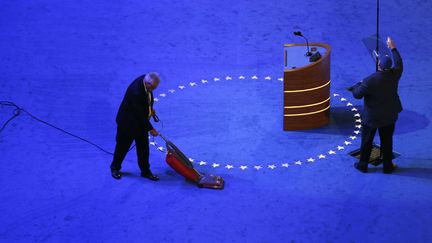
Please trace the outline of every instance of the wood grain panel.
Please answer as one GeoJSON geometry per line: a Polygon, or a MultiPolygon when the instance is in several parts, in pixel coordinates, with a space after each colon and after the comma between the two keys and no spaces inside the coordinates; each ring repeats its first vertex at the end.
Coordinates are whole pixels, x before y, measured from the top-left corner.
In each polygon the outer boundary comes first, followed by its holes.
{"type": "Polygon", "coordinates": [[[284,122],[283,126],[284,130],[300,130],[311,129],[321,127],[328,124],[330,116],[330,110],[320,113],[306,116],[288,117],[284,117],[284,122]]]}
{"type": "Polygon", "coordinates": [[[284,116],[287,115],[297,114],[304,113],[308,113],[322,110],[326,108],[327,107],[329,107],[330,103],[331,102],[327,101],[323,103],[318,105],[307,107],[292,108],[288,108],[284,107],[284,116]]]}
{"type": "Polygon", "coordinates": [[[295,93],[284,93],[284,106],[306,105],[311,104],[317,103],[325,100],[329,98],[330,90],[330,85],[320,90],[316,90],[307,92],[295,93]]]}

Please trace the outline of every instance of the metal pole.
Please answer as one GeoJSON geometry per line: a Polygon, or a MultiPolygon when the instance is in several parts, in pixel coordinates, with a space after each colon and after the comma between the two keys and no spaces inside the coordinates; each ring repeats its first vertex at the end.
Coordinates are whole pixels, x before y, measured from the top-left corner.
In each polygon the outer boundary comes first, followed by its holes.
{"type": "Polygon", "coordinates": [[[380,2],[381,1],[377,0],[377,4],[376,8],[377,8],[376,14],[377,12],[376,25],[377,36],[376,45],[376,51],[378,55],[376,61],[376,71],[378,71],[378,59],[380,54],[379,51],[379,23],[380,7],[380,2]]]}

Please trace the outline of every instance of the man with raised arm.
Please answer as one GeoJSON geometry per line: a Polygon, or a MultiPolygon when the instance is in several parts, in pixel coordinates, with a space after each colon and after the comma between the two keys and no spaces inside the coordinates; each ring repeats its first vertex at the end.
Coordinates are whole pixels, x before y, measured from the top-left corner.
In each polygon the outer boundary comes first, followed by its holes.
{"type": "Polygon", "coordinates": [[[395,124],[398,118],[398,114],[402,111],[402,107],[398,93],[398,84],[403,71],[403,65],[401,57],[392,39],[388,36],[387,41],[387,45],[393,56],[385,55],[380,56],[378,62],[378,71],[372,74],[363,80],[348,89],[356,99],[364,98],[364,105],[362,115],[362,126],[361,153],[359,162],[355,163],[354,167],[361,172],[366,173],[368,169],[368,164],[372,149],[374,137],[377,130],[379,134],[381,145],[381,149],[383,156],[383,173],[391,173],[395,170],[396,166],[392,161],[393,155],[393,135],[395,128],[395,124]]]}

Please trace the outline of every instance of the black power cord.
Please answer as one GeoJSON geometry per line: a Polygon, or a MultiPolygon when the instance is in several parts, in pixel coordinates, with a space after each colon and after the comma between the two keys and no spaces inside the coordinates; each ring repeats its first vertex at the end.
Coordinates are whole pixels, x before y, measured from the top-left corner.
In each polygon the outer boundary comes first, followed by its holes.
{"type": "MultiPolygon", "coordinates": [[[[41,119],[35,116],[29,112],[15,104],[14,102],[8,101],[0,101],[0,105],[3,106],[11,106],[15,108],[13,114],[13,116],[6,121],[1,127],[0,129],[0,133],[5,129],[9,122],[10,122],[21,114],[25,113],[31,117],[33,119],[37,121],[53,128],[71,136],[87,143],[93,146],[107,154],[112,155],[113,155],[113,153],[108,151],[100,146],[90,141],[79,136],[69,132],[52,124],[41,119]]],[[[134,144],[129,150],[129,151],[133,149],[136,145],[134,144]]],[[[162,126],[162,130],[163,128],[163,123],[161,122],[162,126]]]]}
{"type": "MultiPolygon", "coordinates": [[[[13,116],[10,118],[4,123],[0,129],[0,134],[3,131],[8,124],[10,122],[15,118],[19,116],[21,112],[21,109],[17,108],[15,108],[13,116]]],[[[0,105],[9,106],[14,106],[14,104],[12,103],[1,101],[0,100],[0,105]]]]}

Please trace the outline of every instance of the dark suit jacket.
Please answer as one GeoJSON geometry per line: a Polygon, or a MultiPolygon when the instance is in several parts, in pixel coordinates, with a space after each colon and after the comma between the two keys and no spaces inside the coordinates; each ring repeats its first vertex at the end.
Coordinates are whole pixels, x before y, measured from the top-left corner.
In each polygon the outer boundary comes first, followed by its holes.
{"type": "Polygon", "coordinates": [[[148,97],[143,82],[145,75],[141,75],[132,82],[129,86],[125,94],[118,111],[116,119],[117,125],[125,129],[131,133],[131,135],[139,136],[144,134],[153,129],[148,117],[149,111],[149,106],[152,107],[153,105],[153,95],[150,91],[151,97],[151,102],[149,102],[148,97]]]}
{"type": "Polygon", "coordinates": [[[381,127],[393,124],[395,123],[398,117],[398,113],[402,112],[402,107],[398,93],[398,84],[403,71],[403,65],[401,57],[397,49],[392,49],[394,67],[389,70],[375,72],[375,73],[366,78],[361,82],[352,87],[351,90],[355,98],[359,99],[364,98],[364,107],[362,117],[362,124],[372,127],[381,127]]]}

